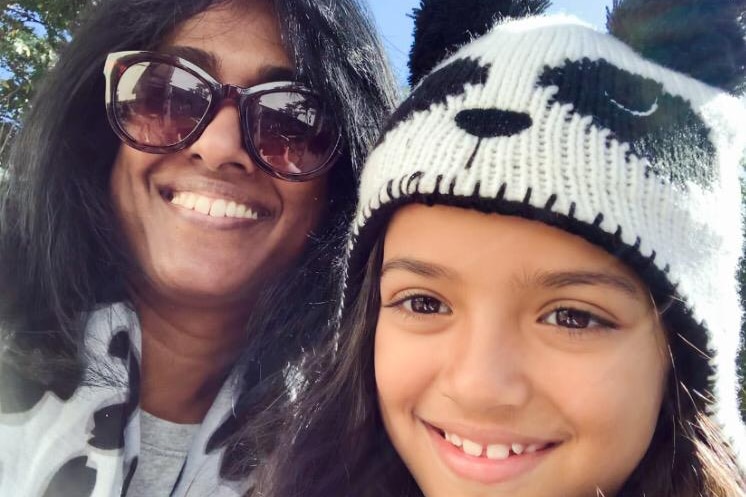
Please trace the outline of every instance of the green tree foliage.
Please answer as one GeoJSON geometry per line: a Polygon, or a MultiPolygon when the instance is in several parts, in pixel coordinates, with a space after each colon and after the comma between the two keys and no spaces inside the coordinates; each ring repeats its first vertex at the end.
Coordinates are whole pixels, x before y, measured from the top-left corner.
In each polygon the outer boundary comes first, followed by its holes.
{"type": "Polygon", "coordinates": [[[87,0],[21,0],[15,1],[1,0],[2,11],[0,15],[0,166],[2,166],[14,134],[32,95],[35,83],[54,62],[56,55],[69,39],[70,29],[87,0]]]}

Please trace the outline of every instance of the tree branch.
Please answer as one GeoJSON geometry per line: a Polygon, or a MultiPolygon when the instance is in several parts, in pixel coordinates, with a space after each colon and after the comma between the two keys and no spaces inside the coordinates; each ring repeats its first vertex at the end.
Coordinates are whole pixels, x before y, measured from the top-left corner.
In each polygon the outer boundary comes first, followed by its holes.
{"type": "Polygon", "coordinates": [[[25,9],[12,6],[6,6],[6,11],[16,16],[21,22],[28,23],[36,24],[42,26],[47,33],[53,30],[47,22],[37,14],[25,9]]]}

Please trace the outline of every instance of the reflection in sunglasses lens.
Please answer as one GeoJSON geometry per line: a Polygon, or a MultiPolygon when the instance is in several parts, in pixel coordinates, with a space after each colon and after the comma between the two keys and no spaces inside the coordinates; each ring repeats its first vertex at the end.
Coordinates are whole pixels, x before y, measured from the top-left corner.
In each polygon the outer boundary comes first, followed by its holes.
{"type": "Polygon", "coordinates": [[[252,108],[248,124],[254,145],[261,157],[277,171],[288,174],[301,174],[311,172],[321,166],[328,158],[335,144],[335,129],[321,111],[321,103],[312,95],[296,92],[274,92],[265,94],[258,98],[252,108]]]}
{"type": "Polygon", "coordinates": [[[128,67],[121,77],[116,90],[115,110],[118,120],[125,132],[135,141],[141,144],[161,147],[173,145],[182,141],[192,132],[207,112],[211,96],[209,87],[200,79],[188,72],[172,65],[156,62],[141,62],[128,67]]]}
{"type": "MultiPolygon", "coordinates": [[[[165,62],[143,61],[128,66],[119,78],[114,97],[114,113],[119,126],[130,139],[137,144],[153,147],[170,147],[184,142],[200,124],[209,111],[212,95],[210,84],[189,71],[165,62]]],[[[315,95],[301,91],[278,90],[261,93],[257,96],[245,98],[243,103],[244,133],[248,148],[258,154],[258,158],[279,173],[291,175],[312,173],[324,165],[330,157],[336,145],[338,135],[336,125],[323,110],[323,104],[315,95]]]]}

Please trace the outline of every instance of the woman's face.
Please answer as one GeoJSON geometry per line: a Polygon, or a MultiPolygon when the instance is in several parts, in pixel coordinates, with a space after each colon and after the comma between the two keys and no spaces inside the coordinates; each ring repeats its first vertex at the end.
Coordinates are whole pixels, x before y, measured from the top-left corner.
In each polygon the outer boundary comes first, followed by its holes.
{"type": "Polygon", "coordinates": [[[613,497],[646,452],[656,426],[668,369],[665,336],[645,286],[617,259],[580,238],[538,222],[450,207],[411,205],[397,212],[386,233],[380,290],[382,300],[375,340],[375,373],[383,422],[392,442],[427,497],[479,496],[540,497],[613,497]]]}
{"type": "MultiPolygon", "coordinates": [[[[326,207],[326,176],[297,184],[272,178],[258,168],[244,149],[239,124],[239,112],[234,102],[226,101],[198,140],[180,152],[163,155],[147,154],[122,144],[115,160],[110,185],[113,202],[131,250],[145,275],[145,281],[136,282],[136,291],[194,306],[244,306],[262,284],[292,263],[301,254],[310,231],[318,226],[326,207]],[[242,204],[258,213],[258,219],[216,217],[172,203],[170,198],[179,193],[191,193],[211,204],[220,200],[242,204]]],[[[246,87],[274,80],[293,80],[293,66],[281,43],[278,23],[268,2],[257,1],[244,5],[225,4],[211,8],[179,25],[160,49],[181,55],[211,72],[218,81],[246,87]]]]}

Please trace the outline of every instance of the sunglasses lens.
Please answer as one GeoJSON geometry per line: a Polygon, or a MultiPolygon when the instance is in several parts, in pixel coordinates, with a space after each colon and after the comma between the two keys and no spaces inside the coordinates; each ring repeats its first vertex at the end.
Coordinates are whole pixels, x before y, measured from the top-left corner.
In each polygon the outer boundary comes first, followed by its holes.
{"type": "Polygon", "coordinates": [[[114,109],[116,118],[123,131],[136,143],[156,147],[168,147],[183,141],[197,126],[204,117],[209,107],[211,95],[209,86],[196,76],[187,71],[166,63],[156,62],[141,62],[129,66],[120,77],[114,97],[114,109]]]}
{"type": "Polygon", "coordinates": [[[301,175],[311,173],[324,166],[334,151],[338,136],[337,129],[332,117],[325,109],[320,100],[313,95],[299,92],[287,91],[278,91],[264,94],[252,100],[251,108],[245,113],[247,121],[246,126],[249,131],[255,149],[264,162],[280,173],[288,175],[301,175]]]}

